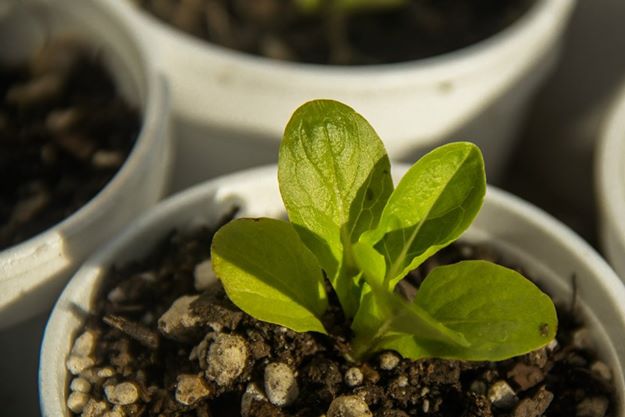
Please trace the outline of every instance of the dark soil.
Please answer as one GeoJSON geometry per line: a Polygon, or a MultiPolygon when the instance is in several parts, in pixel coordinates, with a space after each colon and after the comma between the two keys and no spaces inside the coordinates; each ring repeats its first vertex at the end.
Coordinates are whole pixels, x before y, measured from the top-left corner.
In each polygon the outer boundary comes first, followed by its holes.
{"type": "MultiPolygon", "coordinates": [[[[159,319],[178,297],[198,293],[194,288],[194,270],[198,264],[208,259],[212,230],[202,230],[186,237],[173,233],[145,260],[111,271],[96,301],[95,314],[89,318],[85,329],[98,339],[93,356],[94,366],[81,372],[79,376],[93,383],[85,395],[73,392],[74,400],[81,396],[89,409],[112,409],[129,416],[217,416],[224,417],[241,415],[242,394],[247,390],[248,407],[243,411],[246,417],[290,416],[307,417],[346,417],[350,415],[327,412],[330,404],[338,396],[353,395],[365,402],[374,417],[430,416],[435,417],[601,417],[614,415],[615,402],[609,368],[596,358],[584,328],[567,305],[559,308],[560,325],[556,343],[527,355],[505,361],[476,363],[433,359],[415,361],[400,359],[394,352],[381,352],[365,363],[355,364],[346,360],[348,328],[335,301],[327,318],[332,337],[315,334],[299,334],[279,326],[260,322],[243,313],[228,300],[220,286],[215,285],[190,304],[189,314],[196,321],[174,333],[159,330],[159,319]],[[216,344],[219,337],[244,339],[248,354],[238,373],[226,384],[210,378],[210,356],[206,357],[206,342],[216,344]],[[278,407],[259,395],[248,395],[253,384],[262,391],[266,365],[277,362],[286,364],[295,374],[300,393],[290,405],[278,407]],[[129,381],[137,392],[130,403],[120,405],[104,394],[105,389],[129,381]],[[202,387],[184,402],[177,391],[184,375],[195,378],[202,387]],[[498,399],[495,390],[506,386],[510,395],[498,399]]],[[[408,278],[415,284],[435,265],[476,258],[498,260],[487,248],[456,244],[442,251],[408,278]]]]}
{"type": "Polygon", "coordinates": [[[327,13],[313,15],[300,13],[292,0],[133,0],[160,19],[190,34],[220,45],[248,53],[283,60],[323,64],[358,65],[377,64],[410,61],[434,56],[465,47],[487,38],[507,27],[527,11],[535,0],[410,0],[404,6],[388,10],[365,11],[342,17],[327,13]]]}
{"type": "Polygon", "coordinates": [[[0,68],[0,250],[24,241],[66,218],[95,196],[110,180],[125,160],[139,132],[140,120],[139,113],[121,97],[97,53],[73,38],[63,37],[50,41],[28,61],[18,66],[0,68]]]}

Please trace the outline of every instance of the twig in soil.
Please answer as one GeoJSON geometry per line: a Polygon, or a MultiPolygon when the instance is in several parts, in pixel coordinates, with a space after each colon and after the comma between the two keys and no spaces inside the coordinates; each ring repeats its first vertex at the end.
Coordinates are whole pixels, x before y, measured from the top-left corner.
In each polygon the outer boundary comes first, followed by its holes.
{"type": "Polygon", "coordinates": [[[138,323],[126,319],[120,316],[111,315],[103,316],[103,321],[110,326],[113,327],[129,336],[148,348],[154,350],[158,348],[160,339],[158,333],[157,333],[138,323]]]}
{"type": "Polygon", "coordinates": [[[353,51],[349,43],[346,26],[347,22],[345,13],[338,9],[332,0],[325,0],[323,3],[323,12],[325,15],[325,27],[327,40],[329,47],[329,63],[337,65],[347,64],[352,61],[353,51]]]}

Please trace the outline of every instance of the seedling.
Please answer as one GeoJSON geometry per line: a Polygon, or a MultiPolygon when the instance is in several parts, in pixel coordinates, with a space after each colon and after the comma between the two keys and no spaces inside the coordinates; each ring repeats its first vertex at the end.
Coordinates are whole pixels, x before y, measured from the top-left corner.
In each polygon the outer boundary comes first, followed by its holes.
{"type": "Polygon", "coordinates": [[[347,13],[373,9],[385,9],[397,7],[404,5],[410,1],[408,0],[293,0],[299,9],[306,13],[318,13],[323,11],[324,7],[333,9],[334,11],[342,13],[347,13]]]}
{"type": "Polygon", "coordinates": [[[469,360],[502,360],[540,348],[554,338],[557,326],[555,307],[550,298],[517,272],[486,261],[466,261],[436,268],[426,277],[413,300],[406,300],[393,291],[399,281],[440,249],[455,241],[472,223],[482,204],[486,188],[483,158],[478,148],[471,143],[461,142],[442,146],[427,154],[411,167],[395,189],[392,183],[389,160],[381,140],[365,119],[350,108],[337,102],[324,100],[307,103],[296,111],[288,124],[280,147],[278,176],[281,194],[291,223],[273,219],[238,219],[224,226],[216,233],[212,246],[213,267],[231,300],[244,311],[258,319],[284,326],[299,332],[326,332],[321,320],[329,304],[323,277],[328,279],[337,295],[345,315],[352,320],[352,356],[359,361],[377,350],[392,349],[409,358],[433,357],[469,360]]]}

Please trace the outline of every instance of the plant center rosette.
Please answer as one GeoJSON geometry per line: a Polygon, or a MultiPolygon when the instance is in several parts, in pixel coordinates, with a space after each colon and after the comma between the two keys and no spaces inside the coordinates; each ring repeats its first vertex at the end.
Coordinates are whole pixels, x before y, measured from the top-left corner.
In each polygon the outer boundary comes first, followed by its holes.
{"type": "Polygon", "coordinates": [[[112,272],[97,302],[96,313],[76,340],[67,364],[73,377],[67,407],[83,415],[210,416],[214,415],[271,416],[477,416],[605,416],[613,406],[609,368],[594,357],[584,332],[565,315],[557,340],[558,322],[554,302],[535,285],[517,272],[475,254],[484,248],[453,244],[475,219],[487,189],[480,150],[470,143],[454,143],[435,149],[412,166],[395,188],[390,177],[390,163],[380,139],[364,119],[348,107],[334,101],[315,101],[298,108],[287,126],[280,151],[278,178],[289,221],[270,219],[235,219],[214,232],[204,230],[187,237],[176,234],[144,261],[112,272]]]}

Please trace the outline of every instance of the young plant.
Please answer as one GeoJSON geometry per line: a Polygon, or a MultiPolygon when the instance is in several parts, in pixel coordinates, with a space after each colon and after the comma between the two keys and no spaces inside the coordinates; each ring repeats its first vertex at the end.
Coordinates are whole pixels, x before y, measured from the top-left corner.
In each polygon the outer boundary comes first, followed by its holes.
{"type": "Polygon", "coordinates": [[[309,13],[318,13],[323,11],[324,7],[333,9],[335,11],[341,13],[347,13],[373,9],[385,9],[397,7],[404,5],[410,1],[408,0],[294,0],[295,4],[302,12],[309,13]]]}
{"type": "Polygon", "coordinates": [[[454,143],[442,146],[427,154],[411,167],[394,189],[389,160],[382,143],[368,122],[349,107],[334,101],[321,100],[305,104],[295,112],[286,128],[279,155],[278,177],[281,194],[291,223],[272,219],[238,219],[222,227],[215,235],[212,246],[213,267],[231,300],[244,311],[258,319],[284,326],[299,332],[311,331],[327,333],[321,320],[328,306],[323,277],[328,279],[335,291],[346,316],[352,320],[354,358],[359,360],[378,350],[392,349],[409,358],[433,357],[469,360],[501,360],[529,352],[547,344],[555,335],[557,324],[555,308],[550,298],[517,272],[486,261],[466,261],[436,268],[426,277],[413,300],[406,300],[393,292],[398,282],[440,249],[455,241],[470,225],[480,209],[486,188],[483,160],[479,149],[471,143],[454,143]]]}
{"type": "Polygon", "coordinates": [[[325,35],[328,41],[329,63],[341,65],[349,64],[353,63],[355,58],[359,56],[358,51],[354,50],[348,35],[349,17],[355,14],[374,13],[387,10],[398,9],[406,4],[411,0],[292,0],[295,7],[302,15],[314,15],[322,18],[325,35]]]}

